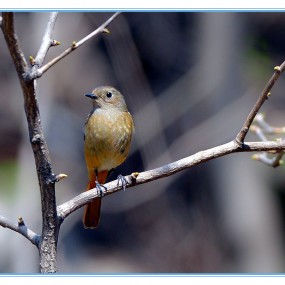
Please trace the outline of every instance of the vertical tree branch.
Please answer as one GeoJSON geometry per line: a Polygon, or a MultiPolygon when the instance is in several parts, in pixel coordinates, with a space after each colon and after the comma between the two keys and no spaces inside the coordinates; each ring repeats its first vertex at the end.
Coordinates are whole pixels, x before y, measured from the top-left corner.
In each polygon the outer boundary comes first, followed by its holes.
{"type": "Polygon", "coordinates": [[[24,105],[29,131],[29,136],[35,160],[41,195],[42,215],[43,224],[42,225],[42,237],[39,243],[40,264],[41,272],[48,272],[52,273],[57,271],[56,254],[58,231],[59,226],[57,220],[56,204],[54,183],[53,181],[54,175],[52,171],[48,148],[45,140],[42,128],[36,92],[36,80],[28,80],[26,76],[29,70],[14,29],[14,18],[13,13],[3,13],[2,29],[10,52],[16,68],[23,92],[24,98],[24,105]]]}

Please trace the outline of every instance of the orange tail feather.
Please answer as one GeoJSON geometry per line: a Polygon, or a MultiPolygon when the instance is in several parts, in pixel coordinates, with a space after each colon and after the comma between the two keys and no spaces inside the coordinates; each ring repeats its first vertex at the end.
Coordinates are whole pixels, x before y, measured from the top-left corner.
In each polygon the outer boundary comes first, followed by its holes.
{"type": "MultiPolygon", "coordinates": [[[[93,229],[97,227],[99,223],[100,217],[101,202],[101,198],[97,198],[94,200],[86,205],[83,218],[83,224],[85,228],[88,228],[93,229]]],[[[104,184],[106,180],[108,173],[107,171],[103,171],[99,173],[98,174],[98,181],[100,184],[104,184]]],[[[86,191],[87,191],[96,187],[96,184],[95,179],[88,183],[86,191]]]]}

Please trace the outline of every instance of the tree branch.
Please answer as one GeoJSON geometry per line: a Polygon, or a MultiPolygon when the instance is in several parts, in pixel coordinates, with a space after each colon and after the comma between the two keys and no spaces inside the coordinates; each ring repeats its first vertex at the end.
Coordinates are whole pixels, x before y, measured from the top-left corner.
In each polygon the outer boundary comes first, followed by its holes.
{"type": "Polygon", "coordinates": [[[13,223],[6,218],[0,215],[0,225],[5,228],[8,228],[22,235],[30,241],[30,242],[38,247],[40,239],[40,236],[38,235],[34,232],[27,228],[22,219],[20,217],[17,224],[13,223]]]}
{"type": "Polygon", "coordinates": [[[102,33],[106,32],[106,27],[122,12],[117,12],[113,15],[105,22],[99,27],[91,33],[79,41],[77,42],[73,42],[71,46],[66,50],[58,56],[45,65],[38,69],[37,69],[36,73],[33,74],[34,78],[40,78],[45,72],[62,59],[69,54],[95,36],[102,33]]]}
{"type": "Polygon", "coordinates": [[[285,66],[285,60],[280,66],[276,66],[274,69],[274,73],[270,79],[269,80],[261,94],[248,116],[241,129],[237,135],[235,139],[239,146],[243,146],[243,142],[255,117],[259,111],[261,107],[270,94],[270,92],[273,87],[275,83],[278,79],[280,75],[284,70],[285,66]]]}
{"type": "MultiPolygon", "coordinates": [[[[207,161],[233,153],[242,152],[267,151],[273,150],[278,151],[285,150],[285,141],[275,142],[277,141],[257,142],[247,142],[242,149],[235,141],[231,141],[231,142],[209,149],[198,152],[197,153],[187,157],[163,166],[147,171],[139,173],[134,173],[125,177],[127,184],[126,189],[137,185],[142,184],[163,178],[172,175],[176,173],[207,161]]],[[[69,215],[73,212],[91,201],[95,198],[100,197],[102,194],[95,188],[93,189],[82,193],[67,202],[62,204],[57,207],[58,216],[61,220],[61,222],[69,215]]],[[[114,181],[104,184],[106,191],[103,196],[109,195],[123,189],[122,185],[118,185],[118,181],[114,179],[114,181]]]]}

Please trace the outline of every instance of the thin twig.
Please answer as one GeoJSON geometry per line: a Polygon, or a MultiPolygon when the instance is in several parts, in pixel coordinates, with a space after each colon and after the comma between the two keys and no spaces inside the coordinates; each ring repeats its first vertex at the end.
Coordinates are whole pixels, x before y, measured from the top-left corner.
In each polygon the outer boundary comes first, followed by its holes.
{"type": "Polygon", "coordinates": [[[113,15],[105,22],[99,27],[91,33],[79,41],[77,42],[73,42],[70,47],[58,56],[45,65],[38,69],[36,74],[34,75],[38,78],[41,77],[44,73],[59,61],[69,54],[82,45],[95,36],[104,32],[105,32],[105,28],[122,12],[117,12],[113,15]]]}
{"type": "Polygon", "coordinates": [[[273,157],[272,167],[273,166],[275,168],[283,164],[282,160],[283,154],[284,156],[284,151],[279,151],[281,152],[278,152],[276,156],[273,157]]]}
{"type": "Polygon", "coordinates": [[[38,52],[36,56],[36,58],[34,58],[30,56],[30,63],[34,66],[30,70],[26,75],[26,80],[31,80],[36,79],[39,72],[38,69],[41,67],[46,56],[48,51],[52,44],[52,35],[55,25],[58,14],[57,12],[52,12],[50,15],[42,41],[41,45],[38,52]]]}
{"type": "MultiPolygon", "coordinates": [[[[281,128],[272,126],[265,121],[265,117],[264,114],[257,114],[254,120],[253,125],[251,125],[250,130],[257,135],[258,138],[262,141],[269,141],[266,135],[274,136],[282,134],[284,134],[284,127],[281,128]]],[[[259,153],[252,156],[253,159],[261,162],[267,165],[271,166],[275,168],[283,164],[282,158],[284,154],[284,151],[278,151],[274,150],[274,151],[259,153]]],[[[275,138],[276,142],[282,142],[281,138],[275,138]]]]}
{"type": "Polygon", "coordinates": [[[52,43],[52,35],[55,25],[56,20],[58,15],[58,12],[52,12],[50,15],[49,21],[48,21],[44,35],[42,41],[40,48],[35,59],[35,64],[39,66],[40,67],[41,66],[52,43]]]}
{"type": "Polygon", "coordinates": [[[274,68],[274,73],[268,82],[257,101],[253,107],[242,127],[235,139],[236,143],[241,147],[243,146],[244,140],[255,117],[263,104],[268,97],[269,94],[272,88],[279,77],[280,75],[283,71],[285,67],[285,60],[281,65],[274,68]]]}
{"type": "MultiPolygon", "coordinates": [[[[255,118],[253,123],[258,124],[260,128],[261,128],[263,133],[271,135],[284,134],[285,132],[285,127],[274,127],[269,124],[265,121],[265,117],[264,114],[257,114],[255,118]]],[[[253,129],[254,131],[254,128],[253,129]]]]}
{"type": "Polygon", "coordinates": [[[267,152],[263,152],[255,154],[252,157],[253,160],[259,161],[265,164],[266,165],[270,166],[275,168],[281,166],[279,165],[283,165],[283,161],[282,158],[284,154],[284,151],[280,151],[272,157],[269,157],[269,155],[267,152]]]}
{"type": "MultiPolygon", "coordinates": [[[[126,188],[132,187],[136,185],[142,184],[169,176],[186,169],[213,159],[234,153],[241,152],[270,151],[269,150],[281,151],[285,149],[285,141],[255,142],[247,142],[244,148],[240,148],[235,141],[231,141],[231,142],[209,149],[198,152],[197,153],[182,159],[163,166],[158,168],[140,173],[135,177],[133,175],[125,176],[126,181],[128,182],[126,188]]],[[[57,207],[58,216],[62,221],[69,215],[76,210],[89,202],[93,199],[102,196],[101,192],[95,188],[90,191],[85,192],[62,204],[57,207]]],[[[123,189],[122,185],[118,185],[118,181],[117,180],[104,184],[106,191],[103,196],[108,195],[123,189]]]]}
{"type": "Polygon", "coordinates": [[[38,247],[40,239],[40,236],[38,235],[34,232],[26,227],[26,226],[23,222],[21,223],[13,223],[6,218],[1,215],[0,216],[0,226],[5,227],[3,228],[8,228],[22,235],[30,241],[30,242],[38,247]]]}
{"type": "Polygon", "coordinates": [[[251,131],[254,132],[261,141],[268,141],[268,140],[263,131],[261,128],[255,125],[252,125],[250,128],[251,131]]]}

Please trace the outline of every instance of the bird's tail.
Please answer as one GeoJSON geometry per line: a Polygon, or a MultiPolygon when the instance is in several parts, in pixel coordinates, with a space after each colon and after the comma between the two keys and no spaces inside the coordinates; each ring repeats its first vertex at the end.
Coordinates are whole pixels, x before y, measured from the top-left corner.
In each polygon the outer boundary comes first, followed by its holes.
{"type": "MultiPolygon", "coordinates": [[[[101,198],[97,198],[93,200],[93,201],[86,205],[83,218],[83,224],[85,228],[88,228],[93,229],[97,227],[99,223],[100,217],[101,202],[101,198]]],[[[103,171],[98,173],[97,181],[101,184],[104,184],[108,175],[108,171],[103,171]]],[[[96,187],[96,177],[94,172],[94,175],[90,176],[91,178],[87,186],[86,191],[87,191],[96,187]]]]}

